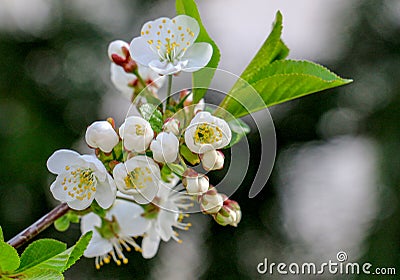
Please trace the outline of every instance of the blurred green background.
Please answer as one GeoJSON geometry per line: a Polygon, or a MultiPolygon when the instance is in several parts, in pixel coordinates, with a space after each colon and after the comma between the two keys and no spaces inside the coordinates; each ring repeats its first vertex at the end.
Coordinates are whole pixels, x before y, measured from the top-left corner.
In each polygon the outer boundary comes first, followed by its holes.
{"type": "MultiPolygon", "coordinates": [[[[222,67],[239,75],[268,33],[276,8],[283,11],[285,24],[284,39],[291,49],[293,58],[307,58],[323,64],[346,78],[354,78],[354,83],[343,88],[309,96],[271,109],[276,128],[278,148],[277,159],[271,178],[261,193],[254,200],[246,197],[258,164],[260,144],[257,132],[248,136],[252,154],[250,171],[242,186],[232,197],[242,206],[243,219],[238,228],[222,227],[201,214],[190,216],[194,225],[189,232],[182,233],[183,244],[162,243],[157,257],[146,261],[137,253],[129,253],[129,265],[120,267],[110,263],[97,272],[92,259],[83,259],[66,274],[66,279],[271,279],[291,278],[277,275],[259,275],[255,267],[266,257],[272,262],[336,261],[336,253],[344,250],[351,261],[370,262],[375,267],[400,267],[399,241],[400,145],[400,2],[396,0],[318,1],[232,1],[230,8],[226,1],[199,1],[200,10],[212,36],[222,48],[222,67]]],[[[124,114],[114,115],[116,111],[127,112],[127,105],[110,83],[107,44],[114,39],[129,40],[138,34],[142,24],[152,18],[174,15],[174,1],[87,1],[5,0],[0,3],[0,222],[7,240],[57,205],[48,189],[52,179],[46,168],[46,159],[58,148],[73,148],[82,152],[88,151],[82,139],[86,127],[95,120],[113,116],[120,125],[124,114]]],[[[39,237],[54,237],[71,244],[80,236],[79,227],[75,225],[65,234],[50,228],[39,237]]],[[[362,278],[396,279],[396,276],[356,276],[324,275],[317,279],[355,279],[362,278]]],[[[292,279],[310,279],[310,276],[293,276],[292,279]]]]}

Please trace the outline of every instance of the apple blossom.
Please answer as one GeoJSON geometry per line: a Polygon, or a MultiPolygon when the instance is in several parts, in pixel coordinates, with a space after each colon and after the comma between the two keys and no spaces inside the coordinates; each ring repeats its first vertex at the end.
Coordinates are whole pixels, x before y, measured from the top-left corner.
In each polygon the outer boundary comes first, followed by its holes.
{"type": "Polygon", "coordinates": [[[114,147],[119,143],[119,137],[112,126],[110,122],[106,121],[96,121],[89,126],[86,131],[85,138],[86,142],[90,147],[94,148],[98,148],[106,153],[110,153],[114,147]]]}
{"type": "Polygon", "coordinates": [[[111,258],[114,260],[117,265],[121,265],[121,259],[124,264],[128,263],[128,259],[123,255],[123,248],[127,251],[131,251],[130,245],[137,251],[141,251],[140,247],[132,238],[143,234],[147,221],[141,216],[144,212],[143,208],[134,203],[117,199],[112,207],[106,214],[105,218],[101,218],[97,215],[93,213],[86,214],[81,219],[81,230],[83,235],[89,231],[93,232],[92,238],[84,252],[84,256],[88,258],[95,258],[95,263],[97,270],[105,263],[109,263],[111,258]]]}
{"type": "Polygon", "coordinates": [[[172,118],[168,118],[163,125],[163,130],[164,132],[168,132],[172,133],[177,136],[179,135],[179,131],[180,123],[177,119],[172,118]]]}
{"type": "Polygon", "coordinates": [[[186,130],[184,136],[186,145],[192,152],[202,154],[209,151],[222,148],[226,146],[230,143],[232,135],[230,128],[226,121],[220,118],[213,116],[208,112],[200,112],[195,115],[195,117],[191,120],[190,124],[186,130]]]}
{"type": "Polygon", "coordinates": [[[139,153],[144,152],[149,146],[154,136],[154,133],[151,127],[149,122],[142,118],[137,116],[131,116],[126,119],[124,123],[120,126],[119,131],[120,136],[123,140],[123,144],[125,149],[139,153]]]}
{"type": "Polygon", "coordinates": [[[173,133],[167,132],[162,132],[157,135],[156,139],[151,142],[150,148],[153,153],[153,157],[157,162],[164,163],[173,163],[177,158],[179,150],[179,141],[177,137],[173,133]]]}
{"type": "Polygon", "coordinates": [[[131,195],[136,202],[142,204],[146,204],[152,201],[158,192],[159,187],[159,183],[161,180],[161,176],[159,167],[152,158],[145,156],[136,156],[131,158],[124,163],[120,163],[113,168],[113,176],[118,189],[118,190],[127,195],[131,195]]]}
{"type": "Polygon", "coordinates": [[[190,72],[196,71],[206,66],[212,57],[213,50],[211,45],[204,42],[194,43],[199,33],[200,29],[199,25],[195,19],[186,15],[179,15],[172,19],[166,18],[165,17],[150,21],[144,24],[141,31],[141,36],[133,39],[130,45],[130,53],[132,58],[139,64],[149,67],[156,72],[162,75],[171,75],[181,71],[190,72]]]}
{"type": "Polygon", "coordinates": [[[94,198],[100,206],[105,209],[110,207],[114,201],[116,196],[116,187],[112,178],[108,173],[102,162],[98,160],[95,156],[89,155],[81,155],[74,151],[70,150],[58,150],[51,155],[47,162],[48,170],[52,173],[57,175],[56,179],[52,184],[50,188],[54,198],[62,202],[66,202],[72,209],[78,210],[82,210],[91,205],[94,198]]]}
{"type": "Polygon", "coordinates": [[[219,224],[224,226],[229,225],[236,227],[240,221],[242,215],[239,204],[235,201],[227,199],[226,201],[225,199],[223,206],[214,216],[214,220],[219,224]]]}

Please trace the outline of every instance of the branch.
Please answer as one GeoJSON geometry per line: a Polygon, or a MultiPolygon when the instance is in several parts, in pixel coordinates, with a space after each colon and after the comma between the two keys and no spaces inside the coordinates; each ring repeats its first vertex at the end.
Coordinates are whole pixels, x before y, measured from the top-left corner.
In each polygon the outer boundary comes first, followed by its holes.
{"type": "Polygon", "coordinates": [[[24,230],[8,241],[8,243],[15,248],[19,247],[30,240],[44,230],[50,226],[56,220],[66,214],[70,209],[66,203],[62,203],[56,207],[37,221],[24,230]]]}

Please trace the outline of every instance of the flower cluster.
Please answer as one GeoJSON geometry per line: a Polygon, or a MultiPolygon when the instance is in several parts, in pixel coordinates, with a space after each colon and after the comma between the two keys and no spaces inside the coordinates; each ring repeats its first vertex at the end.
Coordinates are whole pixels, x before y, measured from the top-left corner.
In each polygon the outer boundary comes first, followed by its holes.
{"type": "Polygon", "coordinates": [[[196,164],[200,163],[205,172],[222,169],[224,165],[224,155],[221,150],[230,144],[232,137],[231,129],[226,121],[205,110],[204,100],[194,104],[192,93],[187,90],[181,91],[177,100],[169,96],[165,108],[160,104],[147,103],[137,96],[144,91],[158,101],[157,94],[163,83],[165,76],[177,75],[181,71],[193,72],[205,66],[211,58],[213,48],[208,43],[196,42],[200,27],[193,18],[182,15],[172,19],[162,18],[146,23],[141,32],[141,36],[132,40],[130,44],[120,40],[114,41],[109,45],[108,54],[111,60],[111,79],[117,89],[130,98],[141,114],[129,116],[118,128],[112,118],[92,123],[86,130],[85,139],[88,146],[94,150],[94,155],[82,155],[70,150],[58,150],[47,161],[48,170],[58,176],[50,188],[54,198],[65,203],[81,216],[81,233],[93,231],[93,237],[84,254],[87,258],[95,258],[96,268],[113,260],[118,265],[129,262],[124,253],[133,249],[142,253],[144,258],[152,258],[157,252],[160,241],[174,240],[181,243],[176,230],[188,230],[191,224],[183,220],[188,217],[187,210],[199,202],[201,212],[213,217],[218,224],[237,226],[241,217],[241,212],[238,204],[216,190],[207,176],[194,170],[196,164]]]}

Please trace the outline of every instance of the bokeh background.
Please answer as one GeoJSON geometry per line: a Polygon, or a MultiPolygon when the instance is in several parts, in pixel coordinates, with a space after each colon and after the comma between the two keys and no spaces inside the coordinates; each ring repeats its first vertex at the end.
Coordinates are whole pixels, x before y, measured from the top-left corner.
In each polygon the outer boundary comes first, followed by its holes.
{"type": "MultiPolygon", "coordinates": [[[[312,60],[325,65],[346,78],[354,78],[354,83],[345,87],[306,97],[270,109],[276,128],[278,148],[277,159],[272,175],[263,191],[255,198],[249,199],[247,195],[257,166],[260,143],[257,132],[249,135],[253,164],[242,186],[232,197],[242,206],[243,219],[238,228],[222,227],[200,214],[190,217],[194,225],[190,231],[182,233],[183,244],[163,243],[157,256],[146,261],[137,253],[129,253],[130,265],[119,267],[111,263],[96,272],[93,260],[84,259],[66,273],[66,279],[270,279],[291,278],[277,275],[259,275],[255,267],[266,257],[272,262],[335,261],[337,251],[346,251],[350,261],[369,262],[375,267],[394,267],[400,270],[400,205],[400,2],[396,0],[248,0],[198,0],[199,8],[205,25],[221,49],[222,57],[220,67],[239,75],[257,50],[269,32],[276,10],[281,10],[284,16],[284,40],[291,50],[291,58],[312,60]]],[[[7,240],[57,205],[48,191],[52,178],[46,169],[46,159],[58,148],[71,148],[84,152],[88,150],[82,140],[86,126],[95,120],[113,116],[120,125],[129,105],[110,84],[109,63],[106,52],[108,43],[115,39],[131,40],[139,31],[144,21],[162,16],[174,16],[174,1],[114,0],[1,0],[0,8],[0,222],[7,240]]],[[[39,237],[53,237],[72,244],[81,234],[75,224],[67,233],[58,233],[51,227],[39,237]]],[[[325,276],[317,279],[369,279],[375,276],[325,276]]],[[[292,276],[293,279],[309,279],[309,276],[292,276]]],[[[397,279],[393,277],[375,277],[381,279],[397,279]]]]}

